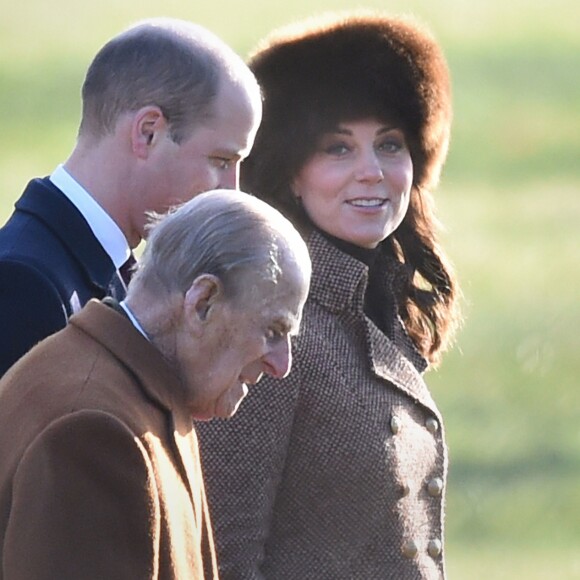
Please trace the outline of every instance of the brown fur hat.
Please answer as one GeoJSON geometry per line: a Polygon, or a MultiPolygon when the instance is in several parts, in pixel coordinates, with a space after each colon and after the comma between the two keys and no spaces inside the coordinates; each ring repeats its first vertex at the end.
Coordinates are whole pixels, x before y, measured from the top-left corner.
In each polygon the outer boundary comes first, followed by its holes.
{"type": "Polygon", "coordinates": [[[269,201],[281,209],[288,209],[289,188],[296,174],[315,149],[321,134],[336,127],[340,122],[371,118],[401,124],[410,149],[414,167],[414,186],[431,190],[436,186],[447,153],[452,113],[450,81],[446,61],[438,45],[430,33],[415,20],[371,12],[352,12],[326,16],[280,29],[265,39],[248,61],[262,88],[264,100],[264,117],[252,153],[242,166],[242,184],[244,188],[269,201]]]}

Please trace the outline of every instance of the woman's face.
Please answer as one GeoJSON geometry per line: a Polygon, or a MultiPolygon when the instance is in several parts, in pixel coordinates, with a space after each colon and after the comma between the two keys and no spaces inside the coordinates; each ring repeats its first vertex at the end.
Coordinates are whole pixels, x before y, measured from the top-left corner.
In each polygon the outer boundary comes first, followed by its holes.
{"type": "Polygon", "coordinates": [[[322,135],[316,151],[304,165],[295,179],[293,185],[294,194],[301,199],[304,208],[310,219],[322,230],[333,236],[362,247],[374,248],[400,225],[408,208],[413,175],[412,159],[402,130],[375,120],[369,120],[341,123],[336,130],[322,135]]]}

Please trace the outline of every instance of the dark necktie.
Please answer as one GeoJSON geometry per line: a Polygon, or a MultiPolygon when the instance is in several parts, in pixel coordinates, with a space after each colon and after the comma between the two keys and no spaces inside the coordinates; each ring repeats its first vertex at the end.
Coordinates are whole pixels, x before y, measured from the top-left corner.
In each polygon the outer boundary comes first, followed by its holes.
{"type": "Polygon", "coordinates": [[[127,289],[128,284],[133,273],[133,268],[136,262],[135,257],[131,254],[127,260],[114,274],[110,282],[106,293],[120,302],[126,297],[127,289]]]}
{"type": "Polygon", "coordinates": [[[136,262],[134,255],[131,253],[129,257],[123,265],[119,269],[120,274],[126,286],[128,285],[133,273],[133,269],[136,262]]]}

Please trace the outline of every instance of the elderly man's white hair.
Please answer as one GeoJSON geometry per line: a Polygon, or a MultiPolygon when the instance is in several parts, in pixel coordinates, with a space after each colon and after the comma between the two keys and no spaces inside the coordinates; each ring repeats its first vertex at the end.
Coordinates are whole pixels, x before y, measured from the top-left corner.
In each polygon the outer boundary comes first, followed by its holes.
{"type": "Polygon", "coordinates": [[[248,273],[256,279],[269,280],[276,283],[286,262],[295,262],[310,274],[310,261],[307,248],[302,238],[290,221],[270,205],[246,193],[232,190],[214,190],[199,195],[152,223],[147,245],[130,287],[138,286],[152,293],[186,293],[194,279],[202,274],[212,274],[219,278],[223,285],[226,296],[236,292],[248,273]]]}

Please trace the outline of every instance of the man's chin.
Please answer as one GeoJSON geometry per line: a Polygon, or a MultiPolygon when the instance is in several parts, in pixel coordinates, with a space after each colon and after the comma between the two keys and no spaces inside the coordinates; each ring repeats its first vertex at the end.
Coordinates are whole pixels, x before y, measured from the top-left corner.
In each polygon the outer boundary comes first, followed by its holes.
{"type": "Polygon", "coordinates": [[[241,383],[235,390],[236,394],[225,399],[218,400],[213,409],[193,410],[191,412],[192,418],[197,421],[208,421],[214,418],[227,419],[231,417],[235,414],[244,398],[245,398],[248,392],[248,388],[245,383],[241,383]]]}
{"type": "Polygon", "coordinates": [[[198,421],[208,421],[214,418],[216,416],[212,413],[204,412],[200,411],[196,411],[191,413],[191,416],[193,420],[198,421]]]}
{"type": "Polygon", "coordinates": [[[243,397],[236,402],[237,403],[229,404],[225,408],[221,407],[216,408],[213,412],[207,411],[196,411],[191,413],[193,420],[198,421],[209,421],[215,418],[220,419],[227,419],[233,416],[237,410],[241,401],[243,397]]]}
{"type": "Polygon", "coordinates": [[[229,417],[232,417],[237,411],[240,405],[247,395],[248,393],[248,387],[245,383],[241,383],[241,391],[240,395],[237,399],[237,400],[233,406],[230,413],[229,412],[229,417]]]}

